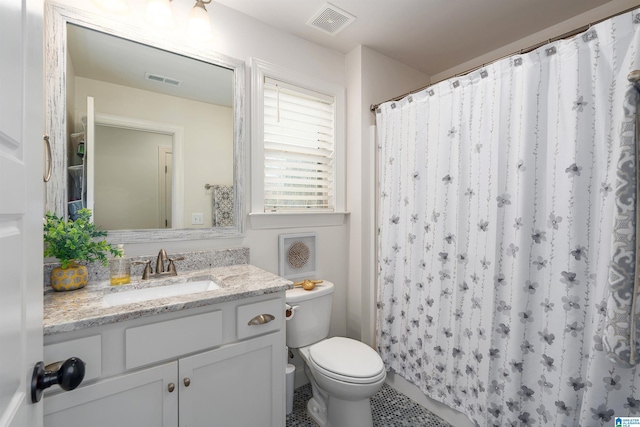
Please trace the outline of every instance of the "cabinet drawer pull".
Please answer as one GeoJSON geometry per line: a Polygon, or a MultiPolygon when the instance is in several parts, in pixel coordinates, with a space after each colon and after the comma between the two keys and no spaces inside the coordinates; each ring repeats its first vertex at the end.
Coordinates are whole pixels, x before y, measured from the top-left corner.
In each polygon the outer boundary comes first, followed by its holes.
{"type": "Polygon", "coordinates": [[[185,377],[183,381],[183,382],[185,386],[185,387],[189,387],[190,385],[190,378],[186,377],[185,377]]]}
{"type": "Polygon", "coordinates": [[[275,320],[275,316],[274,316],[270,314],[260,314],[251,319],[248,323],[248,325],[259,325],[268,323],[274,320],[275,320]]]}
{"type": "Polygon", "coordinates": [[[171,394],[175,389],[175,384],[173,383],[169,383],[168,386],[168,390],[171,394]]]}

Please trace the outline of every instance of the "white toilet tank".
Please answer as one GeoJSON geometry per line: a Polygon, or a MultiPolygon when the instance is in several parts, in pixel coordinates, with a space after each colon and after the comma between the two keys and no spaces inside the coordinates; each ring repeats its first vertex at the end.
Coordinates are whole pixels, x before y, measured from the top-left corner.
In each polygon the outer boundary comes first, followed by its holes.
{"type": "Polygon", "coordinates": [[[322,340],[328,336],[331,318],[332,300],[334,289],[334,284],[325,280],[322,284],[317,284],[313,290],[309,291],[305,290],[301,287],[286,291],[286,303],[293,307],[293,315],[286,322],[286,338],[287,346],[291,348],[298,348],[306,346],[322,340]]]}

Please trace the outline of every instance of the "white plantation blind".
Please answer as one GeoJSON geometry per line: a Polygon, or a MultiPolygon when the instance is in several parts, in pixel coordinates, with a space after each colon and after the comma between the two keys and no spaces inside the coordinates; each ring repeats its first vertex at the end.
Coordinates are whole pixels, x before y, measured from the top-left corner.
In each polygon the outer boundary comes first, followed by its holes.
{"type": "Polygon", "coordinates": [[[334,211],[334,162],[335,144],[334,140],[335,126],[335,101],[333,97],[265,77],[264,90],[264,212],[291,211],[334,211]]]}

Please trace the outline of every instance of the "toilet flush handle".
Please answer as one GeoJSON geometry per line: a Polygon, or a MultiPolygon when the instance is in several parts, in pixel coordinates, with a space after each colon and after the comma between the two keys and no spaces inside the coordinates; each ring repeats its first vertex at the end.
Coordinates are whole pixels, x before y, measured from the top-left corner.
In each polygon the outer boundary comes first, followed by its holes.
{"type": "Polygon", "coordinates": [[[298,307],[299,306],[292,306],[288,304],[285,305],[286,309],[285,314],[285,319],[288,320],[292,319],[294,317],[295,311],[298,307]]]}

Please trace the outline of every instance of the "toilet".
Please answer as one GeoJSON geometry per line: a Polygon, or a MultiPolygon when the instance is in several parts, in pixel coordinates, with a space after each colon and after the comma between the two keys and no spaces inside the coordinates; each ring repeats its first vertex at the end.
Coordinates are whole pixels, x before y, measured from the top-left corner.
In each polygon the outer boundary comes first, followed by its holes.
{"type": "Polygon", "coordinates": [[[286,331],[286,339],[288,347],[297,349],[305,364],[305,372],[311,383],[313,396],[307,404],[308,414],[322,427],[372,427],[373,423],[370,404],[370,399],[384,384],[386,373],[381,357],[372,348],[361,342],[349,338],[339,337],[328,338],[334,289],[334,283],[325,281],[310,291],[299,288],[286,291],[287,314],[286,331]]]}

